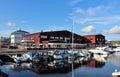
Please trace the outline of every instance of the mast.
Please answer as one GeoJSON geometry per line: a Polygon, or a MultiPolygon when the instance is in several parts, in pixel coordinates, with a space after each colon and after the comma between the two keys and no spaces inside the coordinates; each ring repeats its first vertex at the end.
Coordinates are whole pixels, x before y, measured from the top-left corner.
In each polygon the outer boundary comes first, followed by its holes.
{"type": "Polygon", "coordinates": [[[73,19],[72,30],[72,50],[73,52],[73,48],[74,46],[73,47],[74,43],[74,21],[73,19]]]}
{"type": "MultiPolygon", "coordinates": [[[[74,20],[73,18],[72,30],[72,53],[73,53],[74,41],[74,20]]],[[[72,58],[72,77],[74,77],[74,60],[72,58]]]]}

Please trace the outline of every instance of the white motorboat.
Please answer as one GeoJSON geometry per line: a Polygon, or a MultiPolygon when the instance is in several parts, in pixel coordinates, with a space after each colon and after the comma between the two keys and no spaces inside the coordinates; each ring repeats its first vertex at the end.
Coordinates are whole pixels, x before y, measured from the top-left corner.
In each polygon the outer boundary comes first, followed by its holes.
{"type": "Polygon", "coordinates": [[[73,57],[86,57],[91,56],[90,52],[86,49],[76,49],[72,50],[69,50],[68,52],[73,55],[75,56],[73,57]]]}
{"type": "Polygon", "coordinates": [[[110,48],[106,48],[103,50],[111,54],[115,53],[116,52],[112,49],[110,48]]]}
{"type": "Polygon", "coordinates": [[[115,70],[112,74],[112,77],[120,77],[120,71],[116,71],[118,70],[116,68],[115,70]]]}
{"type": "Polygon", "coordinates": [[[104,56],[105,57],[106,57],[110,54],[109,53],[99,49],[90,49],[89,51],[92,53],[104,56]]]}
{"type": "Polygon", "coordinates": [[[52,59],[63,59],[63,58],[60,52],[58,51],[50,50],[52,51],[48,51],[48,55],[52,57],[54,58],[52,59]]]}
{"type": "Polygon", "coordinates": [[[19,54],[12,56],[15,60],[16,63],[25,62],[31,61],[30,55],[28,54],[19,54]]]}
{"type": "Polygon", "coordinates": [[[53,56],[54,59],[64,59],[68,58],[69,54],[67,50],[51,50],[53,51],[48,51],[48,55],[51,56],[53,56]]]}
{"type": "Polygon", "coordinates": [[[115,53],[115,52],[112,48],[106,47],[96,47],[95,49],[101,50],[109,53],[110,54],[115,53]]]}
{"type": "Polygon", "coordinates": [[[82,53],[84,57],[91,57],[91,53],[86,49],[81,49],[81,53],[82,53]]]}
{"type": "Polygon", "coordinates": [[[93,59],[95,59],[97,61],[102,62],[106,62],[106,60],[104,56],[102,55],[94,54],[93,59]]]}
{"type": "Polygon", "coordinates": [[[120,52],[120,47],[117,47],[112,49],[116,52],[120,52]]]}

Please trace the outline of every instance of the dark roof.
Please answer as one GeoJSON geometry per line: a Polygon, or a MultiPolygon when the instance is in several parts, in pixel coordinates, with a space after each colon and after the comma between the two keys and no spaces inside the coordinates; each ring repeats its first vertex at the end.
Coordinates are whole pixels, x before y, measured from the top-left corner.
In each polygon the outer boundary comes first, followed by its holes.
{"type": "Polygon", "coordinates": [[[51,30],[52,31],[45,31],[44,33],[43,29],[41,32],[32,33],[30,34],[35,34],[40,33],[41,34],[54,33],[63,32],[67,32],[72,33],[70,31],[66,30],[55,31],[51,30]]]}
{"type": "MultiPolygon", "coordinates": [[[[69,34],[73,33],[67,30],[61,30],[59,31],[50,31],[44,32],[40,32],[41,34],[54,33],[61,33],[65,32],[66,33],[71,33],[69,34]]],[[[74,35],[81,36],[78,34],[74,33],[74,35]]]]}
{"type": "MultiPolygon", "coordinates": [[[[27,35],[37,34],[40,33],[42,35],[50,35],[50,36],[54,35],[58,36],[57,35],[61,36],[62,35],[63,36],[70,37],[72,33],[71,31],[65,30],[62,30],[58,31],[47,31],[45,32],[43,31],[30,34],[27,35]]],[[[84,37],[78,34],[74,33],[74,36],[79,37],[84,37]]]]}
{"type": "Polygon", "coordinates": [[[86,36],[105,36],[101,34],[93,34],[91,35],[83,35],[86,36]]]}
{"type": "Polygon", "coordinates": [[[29,32],[22,30],[17,30],[17,31],[10,33],[13,34],[14,34],[18,32],[24,33],[28,33],[29,35],[29,32]]]}
{"type": "Polygon", "coordinates": [[[62,40],[49,40],[49,43],[67,43],[62,40]]]}
{"type": "Polygon", "coordinates": [[[66,30],[55,31],[51,30],[52,31],[43,32],[43,31],[39,33],[48,33],[53,32],[51,33],[62,32],[70,32],[66,30]]]}

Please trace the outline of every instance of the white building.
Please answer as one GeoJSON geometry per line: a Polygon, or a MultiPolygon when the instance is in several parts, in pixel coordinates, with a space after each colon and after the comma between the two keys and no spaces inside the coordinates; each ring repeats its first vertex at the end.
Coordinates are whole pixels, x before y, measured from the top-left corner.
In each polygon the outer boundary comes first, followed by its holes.
{"type": "Polygon", "coordinates": [[[11,41],[11,46],[15,46],[19,45],[21,41],[23,36],[27,34],[28,34],[30,33],[22,30],[18,30],[16,31],[11,33],[11,37],[10,35],[11,41]]]}

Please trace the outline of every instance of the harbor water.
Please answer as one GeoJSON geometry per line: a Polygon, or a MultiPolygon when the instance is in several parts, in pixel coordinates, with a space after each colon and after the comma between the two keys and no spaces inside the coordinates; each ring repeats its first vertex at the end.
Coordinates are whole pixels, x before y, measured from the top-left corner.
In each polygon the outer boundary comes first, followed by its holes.
{"type": "Polygon", "coordinates": [[[112,73],[113,73],[115,69],[120,70],[120,53],[118,52],[119,53],[115,53],[110,55],[106,57],[103,57],[99,55],[95,55],[92,57],[78,57],[78,58],[74,60],[70,59],[64,60],[45,61],[41,62],[37,62],[23,63],[18,64],[14,63],[5,63],[5,64],[0,66],[0,70],[5,73],[8,74],[8,77],[49,77],[47,76],[52,77],[73,77],[71,76],[78,77],[112,77],[112,73]],[[72,63],[73,65],[73,70],[72,67],[72,63]]]}

